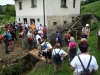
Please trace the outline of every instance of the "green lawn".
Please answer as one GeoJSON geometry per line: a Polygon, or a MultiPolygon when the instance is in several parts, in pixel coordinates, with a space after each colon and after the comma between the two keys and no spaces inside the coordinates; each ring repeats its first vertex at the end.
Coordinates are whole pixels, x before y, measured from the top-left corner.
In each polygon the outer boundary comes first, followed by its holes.
{"type": "Polygon", "coordinates": [[[81,8],[81,14],[91,13],[97,15],[99,18],[100,16],[100,9],[99,11],[100,7],[100,1],[96,1],[96,2],[85,5],[84,4],[81,8]]]}

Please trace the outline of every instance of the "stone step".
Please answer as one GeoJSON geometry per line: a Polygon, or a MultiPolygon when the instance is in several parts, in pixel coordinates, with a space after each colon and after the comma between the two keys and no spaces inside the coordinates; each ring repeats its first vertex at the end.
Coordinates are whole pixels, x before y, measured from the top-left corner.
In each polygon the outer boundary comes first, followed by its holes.
{"type": "Polygon", "coordinates": [[[40,60],[45,61],[45,58],[41,55],[39,58],[38,54],[38,50],[36,49],[29,51],[30,55],[31,55],[37,59],[40,60]]]}

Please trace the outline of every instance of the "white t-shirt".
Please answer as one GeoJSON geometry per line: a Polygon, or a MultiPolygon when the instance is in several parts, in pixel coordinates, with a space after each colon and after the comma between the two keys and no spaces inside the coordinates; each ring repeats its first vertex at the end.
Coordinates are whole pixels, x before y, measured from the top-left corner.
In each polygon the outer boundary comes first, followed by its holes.
{"type": "Polygon", "coordinates": [[[37,33],[36,38],[37,44],[39,44],[38,38],[39,39],[40,38],[41,40],[41,38],[37,33]]]}
{"type": "Polygon", "coordinates": [[[30,26],[27,24],[25,24],[25,27],[28,28],[30,26]]]}
{"type": "MultiPolygon", "coordinates": [[[[59,52],[60,57],[61,56],[66,53],[64,50],[60,49],[56,48],[57,49],[53,49],[52,53],[52,57],[53,56],[57,53],[59,52]],[[60,50],[60,52],[58,51],[60,50]]],[[[62,58],[61,58],[62,60],[64,59],[62,58]]]]}
{"type": "MultiPolygon", "coordinates": [[[[74,72],[78,73],[84,70],[83,69],[83,68],[78,58],[78,56],[75,56],[73,60],[72,60],[70,64],[71,64],[71,67],[72,65],[75,69],[74,72]]],[[[88,63],[90,59],[90,55],[88,54],[80,54],[79,56],[85,68],[87,68],[88,63]]],[[[90,71],[95,70],[99,69],[98,68],[98,65],[95,57],[93,55],[92,57],[89,68],[90,71]]]]}
{"type": "MultiPolygon", "coordinates": [[[[46,42],[47,46],[47,49],[46,49],[42,51],[47,52],[48,49],[52,49],[52,45],[48,42],[46,42]]],[[[46,43],[44,42],[40,45],[42,46],[46,43]]]]}
{"type": "Polygon", "coordinates": [[[28,30],[27,36],[28,38],[32,38],[32,32],[31,34],[28,30]]]}

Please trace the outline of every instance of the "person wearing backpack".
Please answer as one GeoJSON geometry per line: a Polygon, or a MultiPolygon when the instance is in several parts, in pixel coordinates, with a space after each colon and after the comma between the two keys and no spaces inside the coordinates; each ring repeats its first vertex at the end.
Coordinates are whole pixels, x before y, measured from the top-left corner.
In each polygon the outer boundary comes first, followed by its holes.
{"type": "Polygon", "coordinates": [[[79,46],[80,50],[80,51],[83,53],[79,55],[74,57],[75,58],[71,61],[70,66],[71,64],[71,69],[75,71],[74,72],[73,75],[93,75],[93,72],[97,73],[98,71],[98,65],[95,57],[89,54],[88,53],[88,47],[89,45],[87,41],[81,41],[78,46],[79,46]]]}
{"type": "Polygon", "coordinates": [[[70,62],[72,61],[76,54],[76,47],[77,45],[73,36],[72,38],[71,36],[70,41],[70,42],[68,46],[68,50],[67,50],[70,62]]]}
{"type": "Polygon", "coordinates": [[[48,37],[45,42],[45,39],[44,42],[41,44],[42,48],[43,55],[45,59],[45,63],[49,63],[50,65],[51,61],[50,58],[51,60],[51,55],[52,45],[50,43],[50,39],[48,37]]]}
{"type": "Polygon", "coordinates": [[[57,75],[55,74],[59,71],[60,73],[62,70],[62,61],[64,56],[65,58],[68,54],[63,50],[61,48],[59,43],[58,42],[55,46],[55,49],[53,49],[52,54],[54,65],[54,75],[57,75]]]}
{"type": "Polygon", "coordinates": [[[60,43],[61,48],[63,45],[63,39],[64,41],[62,34],[58,31],[56,31],[56,43],[60,43]]]}

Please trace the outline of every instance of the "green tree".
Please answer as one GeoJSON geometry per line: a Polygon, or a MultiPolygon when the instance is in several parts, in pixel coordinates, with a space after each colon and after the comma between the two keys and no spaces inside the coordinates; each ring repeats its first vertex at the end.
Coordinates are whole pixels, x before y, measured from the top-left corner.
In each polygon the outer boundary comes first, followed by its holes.
{"type": "Polygon", "coordinates": [[[3,10],[2,7],[4,6],[0,5],[0,14],[3,14],[3,10]]]}
{"type": "Polygon", "coordinates": [[[13,5],[7,4],[6,7],[5,11],[7,16],[8,15],[15,17],[16,13],[15,12],[15,5],[13,5]]]}

